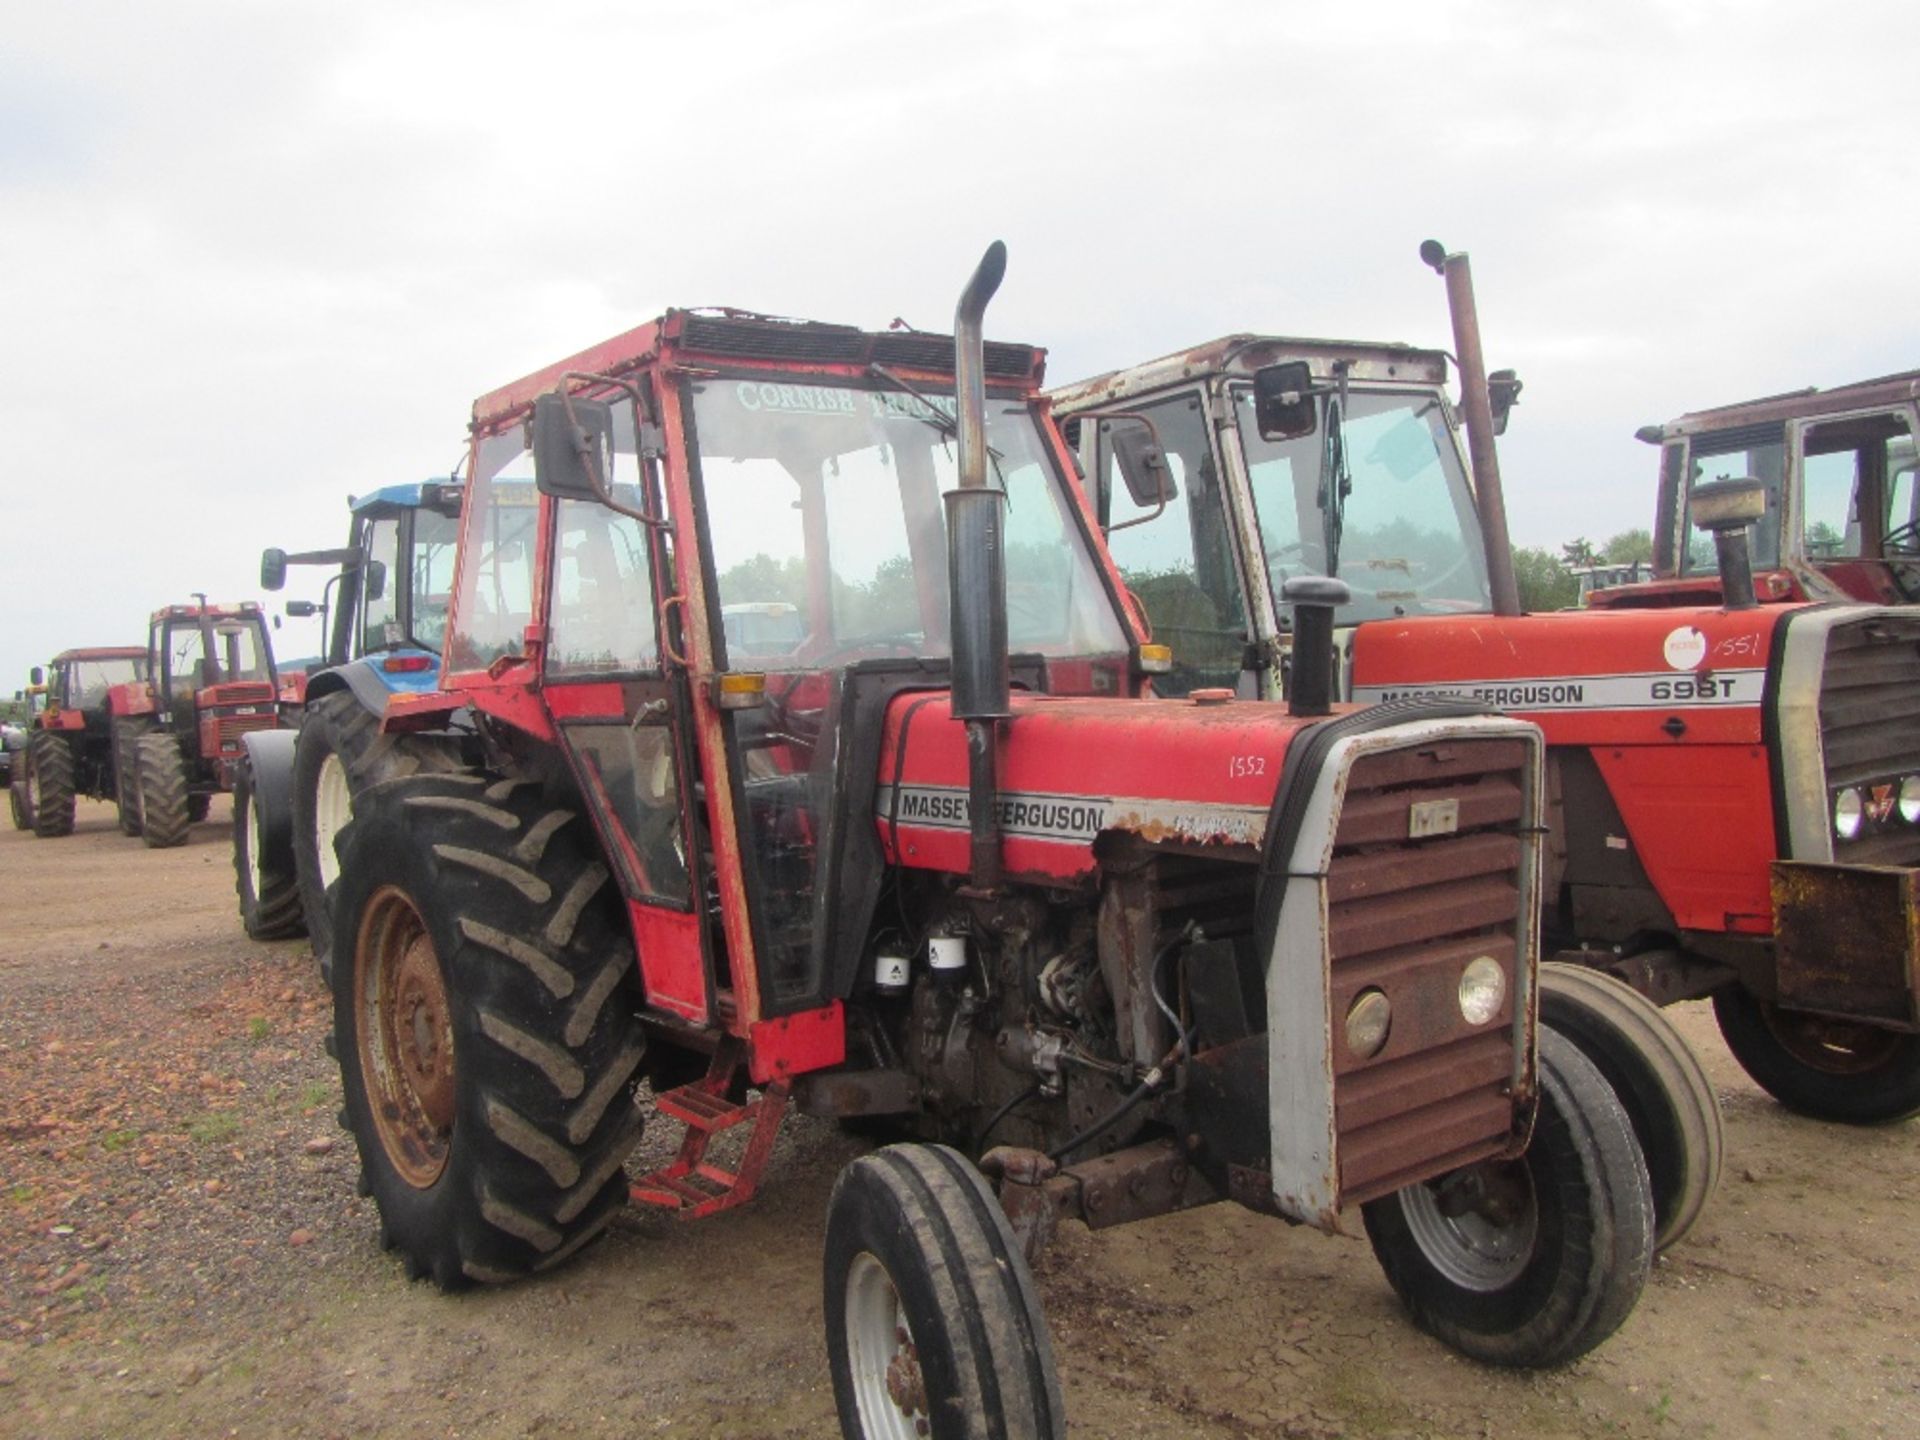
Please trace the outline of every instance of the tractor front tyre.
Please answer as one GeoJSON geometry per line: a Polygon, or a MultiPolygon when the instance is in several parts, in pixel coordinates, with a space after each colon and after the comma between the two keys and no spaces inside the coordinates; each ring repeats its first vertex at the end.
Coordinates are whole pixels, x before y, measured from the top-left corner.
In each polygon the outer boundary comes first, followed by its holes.
{"type": "Polygon", "coordinates": [[[190,827],[186,766],[177,739],[169,733],[157,732],[141,736],[135,744],[143,841],[148,848],[168,848],[185,844],[190,827]]]}
{"type": "Polygon", "coordinates": [[[261,942],[282,939],[302,934],[304,925],[298,887],[286,856],[268,853],[262,800],[255,791],[251,766],[243,763],[238,767],[233,788],[233,851],[239,909],[246,935],[261,942]]]}
{"type": "Polygon", "coordinates": [[[1724,1132],[1718,1101],[1697,1056],[1661,1010],[1632,987],[1607,974],[1576,965],[1550,961],[1540,966],[1540,1022],[1572,1041],[1603,1075],[1626,1111],[1647,1163],[1655,1212],[1655,1250],[1664,1251],[1691,1230],[1716,1189],[1724,1157],[1724,1132]]]}
{"type": "Polygon", "coordinates": [[[118,824],[122,834],[137,838],[142,833],[137,756],[138,741],[152,728],[147,719],[121,717],[111,721],[111,753],[118,824]]]}
{"type": "Polygon", "coordinates": [[[1653,1207],[1647,1170],[1630,1122],[1602,1075],[1568,1039],[1542,1026],[1539,1040],[1539,1103],[1529,1148],[1515,1161],[1482,1163],[1369,1203],[1362,1208],[1368,1236],[1387,1278],[1418,1326],[1471,1358],[1501,1366],[1539,1368],[1564,1364],[1590,1351],[1623,1323],[1644,1288],[1652,1256],[1653,1207]]]}
{"type": "Polygon", "coordinates": [[[49,731],[37,731],[30,742],[28,754],[28,807],[36,837],[51,838],[72,834],[75,823],[75,759],[73,750],[65,739],[49,731]]]}
{"type": "Polygon", "coordinates": [[[290,798],[295,876],[311,944],[325,974],[333,948],[330,897],[340,875],[337,839],[354,814],[354,798],[370,785],[417,774],[444,773],[459,768],[459,759],[450,748],[430,739],[381,733],[377,718],[349,691],[341,689],[308,704],[295,747],[290,798]]]}
{"type": "Polygon", "coordinates": [[[1898,1032],[1857,1022],[1782,1009],[1757,998],[1739,986],[1726,986],[1713,993],[1714,1009],[1720,1032],[1733,1056],[1752,1079],[1788,1109],[1818,1119],[1861,1125],[1894,1122],[1920,1113],[1920,1035],[1898,1032]]]}
{"type": "Polygon", "coordinates": [[[9,797],[12,822],[16,830],[26,831],[34,828],[34,818],[26,756],[22,753],[16,761],[15,772],[9,784],[9,797]]]}
{"type": "Polygon", "coordinates": [[[824,1305],[832,1382],[843,1434],[851,1440],[986,1440],[990,1437],[1058,1440],[1066,1434],[1064,1407],[1051,1342],[1027,1263],[1000,1206],[977,1170],[952,1148],[902,1143],[860,1158],[840,1172],[829,1206],[825,1244],[824,1305]]]}
{"type": "Polygon", "coordinates": [[[634,959],[614,887],[585,818],[543,800],[538,785],[452,773],[392,781],[363,793],[342,837],[332,972],[334,1047],[342,1072],[345,1123],[356,1141],[366,1190],[378,1206],[382,1245],[399,1252],[410,1279],[430,1277],[444,1289],[514,1279],[561,1263],[599,1234],[628,1197],[623,1162],[639,1137],[640,1117],[632,1098],[645,1048],[633,989],[634,959]]]}
{"type": "Polygon", "coordinates": [[[213,796],[207,792],[195,792],[188,795],[188,817],[190,823],[199,823],[205,821],[209,815],[213,796]]]}

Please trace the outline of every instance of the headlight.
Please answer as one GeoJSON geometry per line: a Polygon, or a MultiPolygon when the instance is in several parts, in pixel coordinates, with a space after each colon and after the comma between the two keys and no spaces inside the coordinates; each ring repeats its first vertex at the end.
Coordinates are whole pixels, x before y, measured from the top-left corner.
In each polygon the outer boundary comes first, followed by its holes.
{"type": "Polygon", "coordinates": [[[1466,964],[1460,980],[1458,998],[1462,1016],[1470,1025],[1481,1025],[1492,1019],[1498,1011],[1504,998],[1506,979],[1504,970],[1492,957],[1482,955],[1466,964]]]}
{"type": "Polygon", "coordinates": [[[1842,840],[1852,840],[1861,832],[1864,816],[1864,808],[1861,795],[1856,789],[1846,788],[1838,792],[1834,799],[1833,814],[1833,824],[1835,835],[1842,840]]]}
{"type": "Polygon", "coordinates": [[[1902,782],[1899,791],[1897,804],[1900,817],[1904,823],[1911,824],[1920,823],[1920,775],[1907,776],[1902,782]]]}
{"type": "Polygon", "coordinates": [[[1349,1051],[1357,1059],[1370,1059],[1382,1049],[1389,1034],[1391,1019],[1391,1006],[1385,994],[1380,989],[1368,988],[1357,995],[1348,1010],[1345,1022],[1345,1035],[1349,1051]]]}

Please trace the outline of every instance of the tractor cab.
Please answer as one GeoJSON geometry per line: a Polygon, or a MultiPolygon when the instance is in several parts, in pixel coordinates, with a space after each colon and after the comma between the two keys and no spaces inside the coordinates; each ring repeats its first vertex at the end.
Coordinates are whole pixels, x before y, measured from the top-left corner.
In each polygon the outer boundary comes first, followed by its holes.
{"type": "Polygon", "coordinates": [[[148,654],[135,646],[67,650],[52,658],[49,674],[36,666],[32,674],[36,686],[43,685],[44,705],[35,711],[34,724],[41,729],[82,730],[104,737],[108,730],[108,694],[117,686],[142,681],[147,674],[148,654]]]}
{"type": "Polygon", "coordinates": [[[1221,686],[1244,696],[1279,696],[1292,630],[1291,608],[1281,598],[1290,579],[1319,576],[1339,578],[1350,592],[1334,614],[1341,632],[1375,619],[1491,612],[1490,578],[1457,412],[1446,394],[1446,354],[1407,346],[1240,334],[1052,391],[1053,406],[1079,463],[1116,564],[1174,658],[1172,673],[1156,680],[1156,692],[1173,696],[1221,686]]]}
{"type": "Polygon", "coordinates": [[[1916,434],[1920,434],[1920,371],[1823,390],[1813,388],[1699,412],[1638,431],[1638,438],[1661,447],[1652,581],[1596,592],[1592,605],[1613,608],[1717,603],[1721,593],[1713,543],[1688,524],[1688,508],[1698,487],[1726,478],[1753,478],[1764,486],[1766,509],[1750,540],[1756,593],[1761,602],[1812,600],[1906,605],[1920,601],[1920,485],[1916,481],[1916,434]]]}
{"type": "Polygon", "coordinates": [[[239,736],[250,730],[274,727],[278,683],[265,618],[257,602],[243,602],[237,606],[171,605],[150,617],[149,666],[159,724],[191,739],[199,754],[215,767],[229,767],[239,754],[239,736]]]}

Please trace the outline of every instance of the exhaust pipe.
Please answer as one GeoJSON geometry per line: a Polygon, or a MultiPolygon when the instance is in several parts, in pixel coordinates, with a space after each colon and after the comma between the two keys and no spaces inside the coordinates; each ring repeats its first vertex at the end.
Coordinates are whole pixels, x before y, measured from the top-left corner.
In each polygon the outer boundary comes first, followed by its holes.
{"type": "Polygon", "coordinates": [[[1731,611],[1757,608],[1747,530],[1765,514],[1765,484],[1755,478],[1722,479],[1694,486],[1689,501],[1689,515],[1693,525],[1713,535],[1723,594],[1723,607],[1731,611]]]}
{"type": "Polygon", "coordinates": [[[1304,718],[1329,715],[1334,691],[1334,663],[1333,628],[1335,608],[1352,602],[1351,588],[1338,578],[1304,575],[1291,578],[1282,584],[1282,601],[1292,607],[1292,646],[1287,688],[1289,714],[1304,718]]]}
{"type": "Polygon", "coordinates": [[[1426,240],[1420,247],[1421,259],[1445,278],[1462,386],[1462,398],[1477,511],[1485,549],[1494,614],[1507,617],[1521,614],[1494,437],[1495,433],[1468,256],[1463,252],[1449,254],[1437,240],[1426,240]]]}
{"type": "Polygon", "coordinates": [[[1005,274],[1006,247],[998,240],[988,248],[958,301],[955,317],[958,488],[944,495],[949,543],[952,715],[965,722],[968,746],[971,885],[980,892],[998,889],[1002,878],[1001,837],[997,807],[997,722],[1009,716],[1008,633],[1001,520],[1004,492],[988,483],[984,382],[983,315],[1005,274]]]}

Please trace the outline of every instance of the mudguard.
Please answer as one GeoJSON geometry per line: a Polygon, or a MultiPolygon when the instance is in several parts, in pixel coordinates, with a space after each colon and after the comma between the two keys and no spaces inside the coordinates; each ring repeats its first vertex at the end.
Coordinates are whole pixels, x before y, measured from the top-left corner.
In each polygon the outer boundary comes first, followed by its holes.
{"type": "MultiPolygon", "coordinates": [[[[391,672],[381,669],[374,658],[367,656],[310,676],[306,696],[308,703],[341,690],[349,690],[368,712],[377,717],[385,713],[388,697],[396,693],[414,693],[436,690],[438,683],[438,663],[431,669],[391,672]]],[[[394,653],[417,655],[427,653],[408,650],[394,653]]]]}

